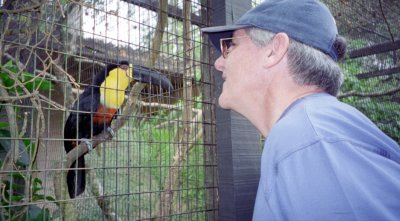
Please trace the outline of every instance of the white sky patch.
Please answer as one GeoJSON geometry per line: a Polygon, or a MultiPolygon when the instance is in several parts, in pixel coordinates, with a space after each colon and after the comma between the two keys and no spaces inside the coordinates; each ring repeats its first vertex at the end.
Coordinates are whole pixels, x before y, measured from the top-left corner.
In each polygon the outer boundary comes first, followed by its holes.
{"type": "Polygon", "coordinates": [[[108,43],[112,43],[115,45],[125,46],[129,45],[130,47],[135,48],[142,46],[144,39],[142,38],[147,38],[150,30],[156,26],[157,18],[157,14],[154,12],[144,8],[118,0],[105,0],[104,3],[95,4],[91,7],[84,6],[82,18],[82,29],[84,38],[92,38],[102,40],[108,43]]]}
{"type": "MultiPolygon", "coordinates": [[[[84,33],[84,38],[89,38],[100,39],[108,43],[112,43],[116,45],[126,46],[128,45],[133,48],[146,45],[149,41],[149,31],[153,32],[157,22],[157,13],[147,9],[119,0],[104,0],[100,1],[87,1],[91,7],[85,6],[83,7],[82,24],[82,30],[84,33]]],[[[199,16],[201,7],[198,0],[193,0],[192,5],[192,12],[199,16]]],[[[172,3],[182,10],[183,6],[183,0],[176,0],[172,3]]]]}

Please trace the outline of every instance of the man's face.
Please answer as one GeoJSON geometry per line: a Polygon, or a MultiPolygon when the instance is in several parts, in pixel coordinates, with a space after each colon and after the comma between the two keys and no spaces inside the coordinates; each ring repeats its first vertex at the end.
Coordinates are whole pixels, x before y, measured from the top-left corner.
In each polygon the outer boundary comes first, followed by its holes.
{"type": "Polygon", "coordinates": [[[221,56],[215,61],[215,68],[222,72],[222,77],[224,81],[222,92],[219,98],[219,104],[222,108],[235,110],[240,113],[241,108],[245,108],[252,103],[251,102],[255,96],[260,96],[256,94],[261,92],[260,87],[263,87],[260,75],[262,72],[262,50],[254,44],[244,30],[241,29],[234,32],[232,42],[225,57],[221,56]]]}

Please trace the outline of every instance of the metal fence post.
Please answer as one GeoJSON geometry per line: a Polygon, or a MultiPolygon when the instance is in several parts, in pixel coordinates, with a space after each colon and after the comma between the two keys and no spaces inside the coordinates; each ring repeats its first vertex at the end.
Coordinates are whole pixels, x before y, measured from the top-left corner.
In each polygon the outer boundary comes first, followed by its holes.
{"type": "MultiPolygon", "coordinates": [[[[256,128],[240,115],[232,111],[224,110],[217,106],[216,111],[217,137],[216,144],[217,146],[219,182],[219,219],[222,221],[226,220],[233,221],[243,221],[252,219],[254,203],[259,180],[260,166],[260,136],[256,128]]],[[[251,1],[230,0],[224,1],[211,1],[211,26],[220,25],[231,24],[237,20],[241,15],[251,8],[251,1]]],[[[215,90],[215,95],[219,96],[222,88],[220,86],[223,82],[221,75],[217,70],[213,69],[213,73],[216,85],[215,90]]],[[[219,54],[214,54],[213,58],[216,59],[219,54]]]]}

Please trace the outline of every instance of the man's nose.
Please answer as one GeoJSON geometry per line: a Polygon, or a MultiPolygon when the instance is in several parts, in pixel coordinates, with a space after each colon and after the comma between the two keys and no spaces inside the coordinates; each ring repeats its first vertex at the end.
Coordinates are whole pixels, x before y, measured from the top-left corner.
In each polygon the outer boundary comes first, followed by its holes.
{"type": "Polygon", "coordinates": [[[214,65],[217,70],[223,72],[224,70],[225,59],[221,56],[215,61],[214,65]]]}

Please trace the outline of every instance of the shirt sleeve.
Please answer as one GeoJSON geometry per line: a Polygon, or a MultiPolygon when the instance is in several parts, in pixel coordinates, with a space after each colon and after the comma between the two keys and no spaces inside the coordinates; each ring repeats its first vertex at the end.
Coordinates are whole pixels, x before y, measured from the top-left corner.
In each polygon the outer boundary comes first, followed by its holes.
{"type": "Polygon", "coordinates": [[[361,147],[347,141],[336,141],[332,142],[321,140],[308,146],[301,148],[278,161],[276,168],[276,178],[274,188],[269,198],[270,204],[279,209],[276,213],[285,220],[397,220],[400,216],[400,169],[398,164],[391,160],[378,154],[372,149],[368,147],[361,147]]]}

